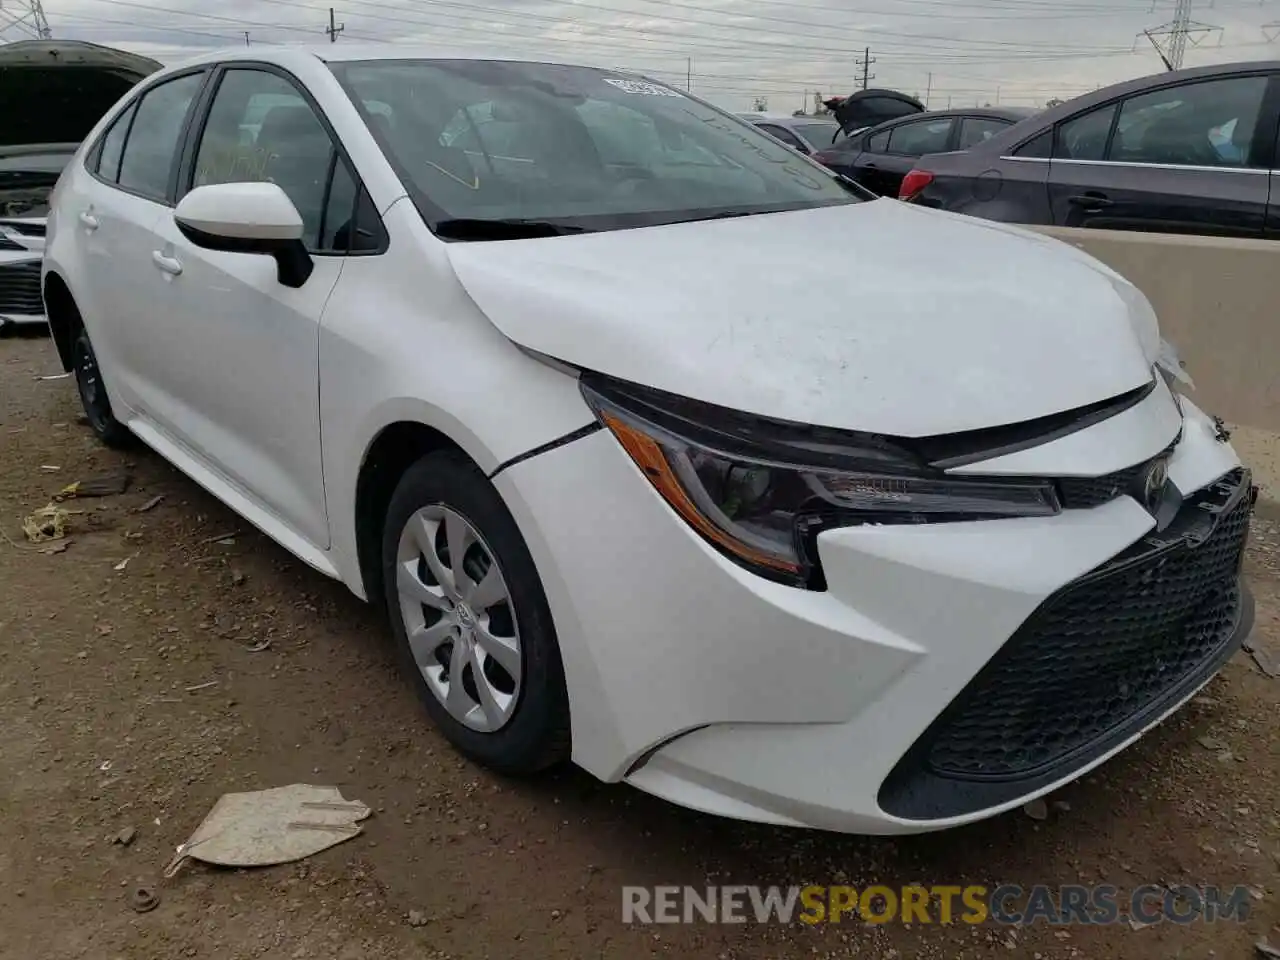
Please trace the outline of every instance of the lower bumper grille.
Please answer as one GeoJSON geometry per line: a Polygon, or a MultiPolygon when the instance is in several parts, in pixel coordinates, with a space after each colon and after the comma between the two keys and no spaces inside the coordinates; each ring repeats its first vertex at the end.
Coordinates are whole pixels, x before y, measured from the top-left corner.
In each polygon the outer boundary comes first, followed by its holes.
{"type": "Polygon", "coordinates": [[[1239,470],[1187,501],[1167,529],[1149,536],[1114,559],[1059,591],[1042,604],[903,758],[882,787],[881,802],[887,811],[906,817],[942,818],[997,804],[1064,777],[1139,730],[1219,668],[1249,628],[1239,575],[1253,504],[1248,472],[1239,470]]]}
{"type": "Polygon", "coordinates": [[[41,293],[41,263],[36,262],[0,265],[0,315],[13,314],[39,315],[45,313],[41,293]]]}

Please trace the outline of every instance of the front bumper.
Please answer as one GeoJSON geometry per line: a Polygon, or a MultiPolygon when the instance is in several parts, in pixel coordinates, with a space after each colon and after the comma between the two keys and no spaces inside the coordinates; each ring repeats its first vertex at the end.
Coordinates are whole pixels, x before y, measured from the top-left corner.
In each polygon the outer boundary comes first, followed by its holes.
{"type": "MultiPolygon", "coordinates": [[[[744,819],[862,833],[905,833],[955,826],[1010,809],[1079,776],[1123,748],[1194,695],[1239,645],[1251,623],[1251,603],[1238,578],[1252,497],[1249,480],[1230,447],[1216,439],[1209,419],[1187,402],[1183,436],[1170,461],[1170,477],[1188,501],[1164,538],[1195,525],[1194,536],[1173,546],[1161,541],[1151,514],[1128,496],[1047,518],[910,526],[866,526],[826,531],[818,541],[829,590],[815,593],[764,582],[724,559],[673,514],[606,431],[519,464],[496,479],[538,563],[556,623],[570,692],[576,762],[605,780],[621,780],[685,806],[744,819]],[[1200,522],[1215,495],[1219,513],[1208,535],[1200,522]]],[[[1107,425],[1106,450],[1127,463],[1155,454],[1170,441],[1163,417],[1136,410],[1127,425],[1107,425]]],[[[1054,456],[1080,457],[1091,429],[1024,456],[1026,471],[1055,475],[1054,456]]]]}

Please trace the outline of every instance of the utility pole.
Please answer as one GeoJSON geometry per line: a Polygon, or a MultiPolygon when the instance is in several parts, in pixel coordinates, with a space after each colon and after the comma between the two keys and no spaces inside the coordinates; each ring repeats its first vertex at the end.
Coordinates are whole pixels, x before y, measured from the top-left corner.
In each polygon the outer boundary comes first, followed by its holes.
{"type": "Polygon", "coordinates": [[[927,73],[927,82],[926,91],[924,99],[924,105],[927,111],[931,93],[932,81],[932,72],[927,73]]]}
{"type": "Polygon", "coordinates": [[[1222,27],[1196,21],[1191,18],[1193,0],[1175,0],[1174,18],[1162,25],[1145,30],[1137,36],[1145,36],[1156,49],[1168,70],[1178,70],[1182,68],[1188,40],[1195,47],[1206,34],[1217,32],[1221,43],[1222,27]],[[1155,37],[1165,37],[1163,45],[1155,37]]]}
{"type": "Polygon", "coordinates": [[[329,7],[329,24],[325,31],[328,35],[331,43],[336,42],[337,34],[341,32],[345,29],[345,24],[339,25],[335,23],[335,11],[333,7],[329,7]]]}
{"type": "Polygon", "coordinates": [[[25,34],[46,40],[52,38],[52,31],[43,8],[42,0],[0,0],[0,33],[11,27],[21,28],[25,34]]]}
{"type": "Polygon", "coordinates": [[[691,93],[691,85],[692,63],[691,57],[687,57],[686,91],[691,93]]]}
{"type": "Polygon", "coordinates": [[[248,48],[250,45],[250,31],[244,31],[245,44],[248,48]]]}
{"type": "Polygon", "coordinates": [[[870,48],[866,47],[864,51],[864,58],[855,61],[855,66],[862,66],[862,75],[861,86],[863,90],[867,89],[869,80],[874,79],[875,75],[868,72],[871,65],[878,61],[870,56],[870,48]]]}

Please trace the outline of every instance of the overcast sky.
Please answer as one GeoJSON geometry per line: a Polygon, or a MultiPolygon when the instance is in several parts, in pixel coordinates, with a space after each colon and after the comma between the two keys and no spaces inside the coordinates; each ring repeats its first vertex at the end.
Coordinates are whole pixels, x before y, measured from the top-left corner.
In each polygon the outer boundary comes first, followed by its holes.
{"type": "MultiPolygon", "coordinates": [[[[873,86],[887,86],[928,97],[931,108],[978,102],[1042,105],[1049,97],[1067,98],[1110,82],[1160,71],[1163,64],[1140,31],[1166,23],[1174,12],[1169,0],[1056,0],[432,0],[334,0],[338,23],[346,25],[337,42],[428,43],[445,53],[486,52],[539,56],[642,71],[682,87],[691,64],[693,92],[732,109],[747,109],[756,96],[767,97],[769,110],[791,112],[816,90],[826,95],[850,93],[860,83],[862,49],[871,46],[873,86]]],[[[55,37],[83,39],[124,47],[172,61],[195,49],[245,43],[290,43],[323,41],[330,3],[323,0],[43,0],[55,37]]],[[[1268,43],[1268,36],[1280,36],[1280,0],[1197,0],[1193,16],[1221,29],[1199,35],[1199,46],[1188,45],[1185,65],[1280,57],[1280,42],[1268,43]]],[[[22,6],[26,0],[4,0],[0,20],[22,6]]],[[[23,38],[21,25],[0,31],[0,41],[23,38]]]]}

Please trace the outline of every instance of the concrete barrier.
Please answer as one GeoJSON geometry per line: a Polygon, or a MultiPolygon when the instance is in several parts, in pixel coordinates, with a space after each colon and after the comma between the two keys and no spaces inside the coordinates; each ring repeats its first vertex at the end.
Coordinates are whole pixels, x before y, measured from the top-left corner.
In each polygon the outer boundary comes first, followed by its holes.
{"type": "Polygon", "coordinates": [[[1156,311],[1163,335],[1175,346],[1196,386],[1190,394],[1199,407],[1226,420],[1233,428],[1233,442],[1242,458],[1253,467],[1265,496],[1280,503],[1280,316],[1280,241],[1237,239],[1054,227],[1032,227],[1037,231],[1076,245],[1125,276],[1147,295],[1156,311]]]}
{"type": "Polygon", "coordinates": [[[1164,337],[1174,344],[1195,384],[1194,399],[1202,408],[1235,423],[1280,433],[1280,276],[1280,242],[1037,226],[1038,231],[1078,246],[1119,272],[1142,290],[1154,305],[1164,337]]]}

